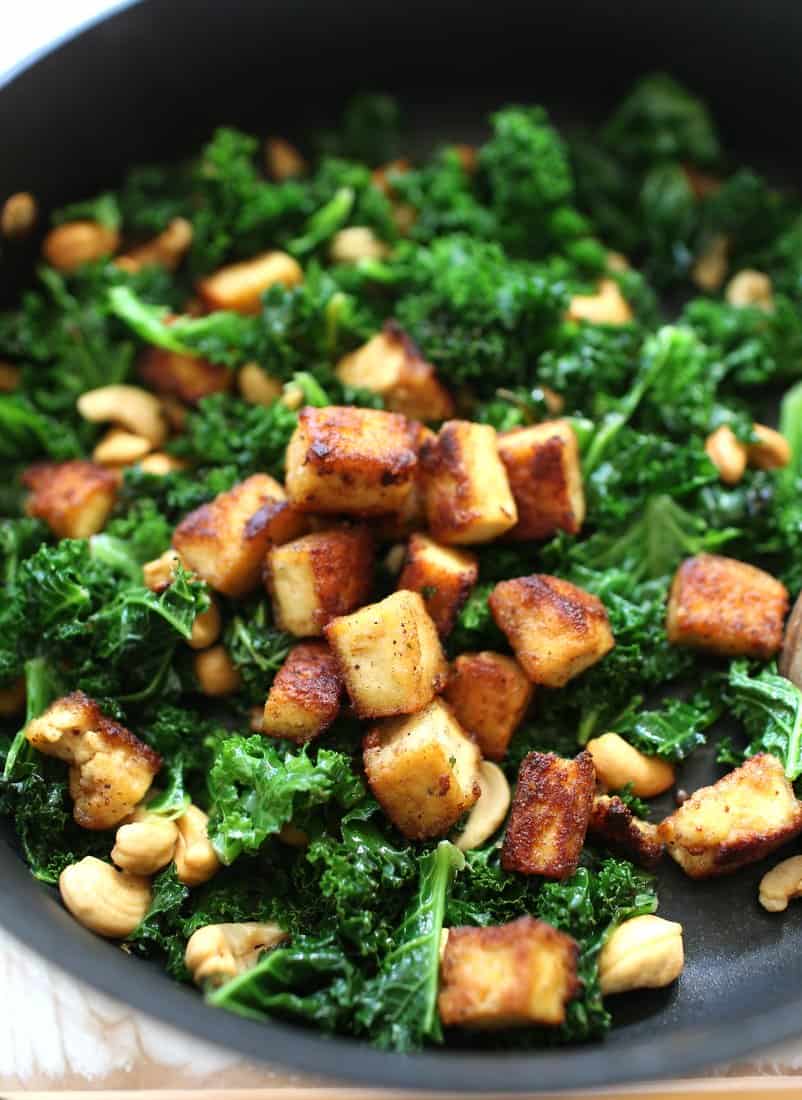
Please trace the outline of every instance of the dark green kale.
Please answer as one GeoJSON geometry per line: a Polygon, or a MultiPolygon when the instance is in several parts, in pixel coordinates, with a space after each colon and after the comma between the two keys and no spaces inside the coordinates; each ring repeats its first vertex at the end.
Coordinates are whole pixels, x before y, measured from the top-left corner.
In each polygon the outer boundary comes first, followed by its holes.
{"type": "Polygon", "coordinates": [[[705,730],[717,720],[723,709],[719,685],[715,680],[716,691],[701,691],[687,700],[673,697],[665,700],[659,709],[639,710],[635,705],[617,719],[616,731],[626,740],[648,755],[658,756],[673,762],[684,760],[706,741],[705,730]]]}
{"type": "Polygon", "coordinates": [[[410,238],[427,245],[439,236],[466,233],[475,239],[493,240],[498,238],[498,227],[495,213],[482,203],[476,194],[472,176],[466,169],[456,149],[446,147],[420,168],[406,172],[391,174],[392,188],[398,198],[410,204],[416,210],[416,217],[410,231],[410,238]]]}
{"type": "Polygon", "coordinates": [[[295,640],[293,636],[275,627],[267,601],[261,600],[239,610],[227,625],[224,640],[227,651],[238,670],[242,679],[244,691],[251,703],[255,704],[264,702],[275,674],[279,670],[295,640]]]}
{"type": "Polygon", "coordinates": [[[751,675],[748,663],[736,660],[731,664],[726,694],[726,700],[733,713],[742,721],[749,739],[746,755],[751,756],[761,752],[771,753],[782,761],[787,778],[792,781],[798,779],[802,773],[802,694],[795,684],[777,673],[775,666],[771,665],[751,675]]]}
{"type": "MultiPolygon", "coordinates": [[[[448,903],[445,922],[447,926],[473,925],[485,926],[505,923],[535,910],[536,899],[540,884],[539,880],[505,871],[501,868],[501,854],[499,846],[491,845],[465,853],[465,866],[456,879],[448,903]]],[[[575,744],[568,754],[575,752],[575,744]]]]}
{"type": "Polygon", "coordinates": [[[283,477],[285,454],[288,442],[297,424],[297,414],[278,401],[268,407],[253,405],[227,394],[217,394],[201,399],[197,408],[188,415],[184,432],[172,446],[173,453],[200,464],[212,464],[235,468],[238,481],[258,472],[268,472],[279,478],[283,477]]]}
{"type": "Polygon", "coordinates": [[[398,102],[393,97],[373,92],[356,95],[346,104],[337,130],[321,134],[318,140],[324,154],[365,162],[368,166],[375,167],[393,159],[400,154],[403,124],[402,113],[398,102]]]}

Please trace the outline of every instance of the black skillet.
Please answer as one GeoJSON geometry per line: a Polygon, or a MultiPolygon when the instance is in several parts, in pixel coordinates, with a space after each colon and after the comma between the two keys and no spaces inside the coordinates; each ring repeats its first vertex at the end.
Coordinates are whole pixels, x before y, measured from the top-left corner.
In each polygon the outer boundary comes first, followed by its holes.
{"type": "MultiPolygon", "coordinates": [[[[608,2],[409,0],[399,4],[349,0],[147,0],[121,10],[0,79],[0,200],[17,189],[32,190],[46,206],[82,197],[116,181],[128,163],[189,152],[220,121],[293,137],[332,117],[349,91],[367,89],[397,91],[410,106],[416,140],[471,138],[483,110],[513,98],[549,103],[562,117],[596,119],[644,71],[667,68],[709,99],[736,154],[802,184],[798,131],[802,108],[802,6],[792,0],[647,0],[608,2]]],[[[197,994],[86,932],[64,912],[55,893],[34,881],[12,846],[11,829],[3,822],[0,845],[0,922],[25,943],[71,974],[181,1029],[249,1056],[371,1085],[448,1090],[527,1091],[599,1086],[638,1079],[682,1074],[802,1032],[802,907],[770,917],[755,902],[763,865],[715,882],[691,884],[670,864],[660,872],[661,913],[684,923],[688,960],[677,989],[623,998],[615,1010],[619,1025],[604,1043],[521,1055],[438,1051],[403,1057],[285,1025],[253,1023],[207,1007],[197,994]]],[[[34,247],[7,254],[0,261],[0,299],[10,299],[29,276],[34,247]]],[[[692,789],[717,775],[711,754],[689,766],[680,783],[692,789]]]]}

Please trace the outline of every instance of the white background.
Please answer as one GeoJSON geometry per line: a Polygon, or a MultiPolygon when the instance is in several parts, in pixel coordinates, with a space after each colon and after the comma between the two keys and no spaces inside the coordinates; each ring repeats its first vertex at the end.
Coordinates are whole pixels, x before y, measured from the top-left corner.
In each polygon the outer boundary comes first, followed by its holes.
{"type": "Polygon", "coordinates": [[[0,0],[0,75],[30,54],[64,33],[103,11],[109,10],[119,5],[121,0],[0,0]]]}

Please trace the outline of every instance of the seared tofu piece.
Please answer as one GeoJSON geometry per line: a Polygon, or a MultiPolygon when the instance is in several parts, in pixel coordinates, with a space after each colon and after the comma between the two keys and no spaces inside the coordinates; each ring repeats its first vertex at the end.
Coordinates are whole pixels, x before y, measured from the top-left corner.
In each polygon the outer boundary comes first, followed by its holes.
{"type": "Polygon", "coordinates": [[[328,646],[323,641],[298,644],[291,650],[273,682],[264,709],[262,732],[268,736],[288,739],[301,743],[311,740],[325,730],[335,719],[339,711],[342,683],[335,660],[328,646]]]}
{"type": "Polygon", "coordinates": [[[270,251],[248,260],[227,265],[200,281],[197,287],[200,298],[208,310],[228,310],[244,314],[254,314],[260,311],[262,294],[272,285],[281,284],[288,288],[303,282],[303,271],[297,261],[286,252],[270,251]]]}
{"type": "Polygon", "coordinates": [[[73,460],[59,463],[44,462],[30,467],[22,474],[22,484],[31,491],[25,503],[27,515],[43,520],[57,537],[79,539],[88,537],[102,530],[115,504],[118,480],[114,472],[92,462],[81,460],[73,460]]]}
{"type": "Polygon", "coordinates": [[[725,656],[740,656],[767,659],[776,654],[782,645],[784,620],[789,606],[788,592],[783,584],[764,571],[748,564],[719,555],[700,554],[683,562],[674,577],[668,603],[666,627],[669,641],[674,644],[694,647],[725,656]]]}
{"type": "Polygon", "coordinates": [[[577,868],[589,821],[594,797],[595,772],[591,756],[583,751],[573,760],[534,751],[526,755],[521,764],[502,851],[502,866],[507,870],[561,880],[569,877],[577,868]]]}
{"type": "Polygon", "coordinates": [[[415,533],[409,539],[404,567],[398,581],[398,588],[419,592],[441,636],[446,636],[453,628],[460,610],[467,599],[478,578],[478,562],[473,554],[440,545],[424,534],[415,533]]]}
{"type": "Polygon", "coordinates": [[[103,714],[96,702],[81,692],[75,692],[56,701],[39,717],[30,721],[24,734],[31,745],[44,754],[58,758],[69,764],[69,789],[74,802],[74,819],[78,825],[91,830],[103,830],[116,826],[131,814],[144,797],[161,765],[161,757],[127,729],[103,714]]]}
{"type": "Polygon", "coordinates": [[[454,403],[449,393],[437,378],[435,368],[423,358],[418,348],[395,321],[387,321],[381,331],[364,345],[339,361],[336,371],[338,378],[346,385],[366,389],[381,396],[387,409],[420,421],[437,421],[446,419],[454,414],[454,403]]]}
{"type": "Polygon", "coordinates": [[[287,492],[294,505],[302,511],[361,515],[380,515],[403,511],[415,483],[418,465],[419,430],[417,425],[396,413],[346,406],[331,406],[324,408],[305,407],[300,413],[298,425],[287,448],[287,492]]]}
{"type": "Polygon", "coordinates": [[[504,466],[498,454],[496,433],[493,426],[452,419],[443,424],[437,436],[424,442],[421,448],[425,506],[429,527],[434,538],[445,544],[476,544],[492,541],[510,530],[517,523],[518,515],[504,466]]]}
{"type": "Polygon", "coordinates": [[[601,843],[615,854],[652,870],[661,860],[664,848],[658,834],[658,827],[635,816],[619,796],[597,795],[594,800],[588,826],[588,835],[597,842],[601,843]]]}
{"type": "Polygon", "coordinates": [[[483,1029],[522,1026],[558,1026],[564,1022],[566,1005],[580,992],[581,984],[577,977],[578,945],[572,938],[544,922],[528,915],[503,925],[482,927],[456,927],[450,929],[441,965],[441,986],[437,1003],[444,1026],[483,1029]]]}
{"type": "Polygon", "coordinates": [[[498,583],[490,594],[488,602],[497,625],[505,633],[518,660],[531,681],[557,689],[600,660],[613,648],[615,644],[605,607],[597,597],[563,579],[543,574],[535,574],[498,583]]]}
{"type": "Polygon", "coordinates": [[[149,347],[143,353],[138,362],[137,370],[140,377],[150,389],[161,395],[174,397],[186,404],[195,405],[203,398],[212,394],[230,391],[234,377],[233,371],[223,365],[215,364],[201,358],[182,354],[155,347],[149,347]]]}
{"type": "Polygon", "coordinates": [[[490,651],[462,654],[453,662],[444,695],[460,723],[476,737],[484,758],[499,761],[504,758],[513,734],[525,715],[535,690],[514,658],[490,651]]]}
{"type": "Polygon", "coordinates": [[[408,591],[399,591],[377,603],[366,606],[352,614],[335,619],[326,626],[324,633],[334,653],[355,711],[361,718],[382,717],[413,713],[424,708],[445,685],[448,669],[434,622],[430,619],[420,594],[408,591]]]}
{"type": "Polygon", "coordinates": [[[759,861],[802,831],[802,804],[797,800],[780,761],[770,754],[762,753],[753,757],[711,786],[700,788],[673,814],[661,823],[657,832],[671,855],[690,877],[698,879],[728,874],[747,864],[759,861]]]}
{"type": "Polygon", "coordinates": [[[499,437],[498,450],[505,468],[518,513],[518,523],[508,532],[508,537],[518,540],[546,539],[559,530],[574,534],[579,532],[586,514],[578,444],[574,430],[567,420],[554,420],[504,433],[499,437]]]}
{"type": "Polygon", "coordinates": [[[387,720],[369,732],[363,740],[363,758],[366,775],[373,794],[395,826],[409,839],[422,840],[446,834],[480,797],[479,770],[480,754],[475,742],[461,727],[448,707],[439,700],[434,700],[422,710],[410,716],[387,720]]]}
{"type": "Polygon", "coordinates": [[[232,597],[243,596],[258,586],[267,548],[270,543],[281,543],[296,536],[304,521],[288,503],[282,486],[267,474],[255,474],[186,516],[174,531],[173,546],[187,567],[203,579],[215,590],[232,597]]]}
{"type": "Polygon", "coordinates": [[[315,532],[279,546],[269,548],[266,560],[265,580],[272,599],[274,616],[280,628],[301,637],[319,636],[332,619],[350,613],[366,601],[371,591],[373,572],[373,541],[369,530],[362,525],[350,528],[336,528],[315,532]]]}

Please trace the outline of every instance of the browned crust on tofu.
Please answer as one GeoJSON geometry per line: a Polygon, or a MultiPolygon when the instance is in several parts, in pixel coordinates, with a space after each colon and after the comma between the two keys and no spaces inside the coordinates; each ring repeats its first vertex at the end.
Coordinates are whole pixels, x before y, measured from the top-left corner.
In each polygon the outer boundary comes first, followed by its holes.
{"type": "Polygon", "coordinates": [[[490,651],[459,655],[452,664],[448,683],[444,691],[444,697],[451,706],[460,724],[474,734],[485,758],[498,761],[503,759],[515,730],[523,718],[534,694],[534,688],[513,658],[490,651]]]}
{"type": "Polygon", "coordinates": [[[139,376],[148,386],[159,394],[174,396],[186,404],[195,405],[203,398],[212,394],[226,392],[231,389],[234,375],[226,366],[215,364],[201,358],[185,355],[151,346],[142,353],[137,366],[139,376]]]}
{"type": "Polygon", "coordinates": [[[459,612],[468,598],[478,578],[479,571],[477,558],[472,554],[452,548],[437,548],[447,552],[449,559],[448,567],[444,568],[429,552],[432,540],[422,534],[412,534],[409,540],[405,564],[398,581],[398,588],[416,591],[420,593],[441,637],[445,637],[453,629],[459,612]]]}
{"type": "Polygon", "coordinates": [[[587,830],[594,796],[595,772],[591,755],[583,750],[574,760],[566,760],[555,755],[531,752],[522,760],[502,850],[502,866],[507,870],[561,880],[567,878],[576,870],[587,830]]]}
{"type": "Polygon", "coordinates": [[[766,659],[774,655],[782,645],[783,625],[789,604],[788,592],[784,585],[766,572],[748,564],[719,555],[701,554],[684,561],[675,574],[668,602],[666,626],[669,641],[674,644],[691,646],[726,656],[743,656],[766,659]]]}
{"type": "Polygon", "coordinates": [[[626,804],[617,796],[599,795],[594,800],[588,825],[588,835],[601,842],[615,854],[631,860],[648,869],[654,868],[662,859],[664,846],[659,838],[657,826],[636,818],[626,804]]]}
{"type": "Polygon", "coordinates": [[[403,367],[399,381],[388,396],[387,408],[413,419],[431,421],[444,420],[454,415],[455,407],[452,397],[439,380],[434,366],[424,358],[417,344],[407,335],[398,322],[391,319],[384,323],[382,333],[391,346],[395,345],[404,355],[403,367]]]}
{"type": "Polygon", "coordinates": [[[104,467],[85,460],[71,460],[59,463],[43,462],[27,468],[21,478],[23,485],[31,491],[25,503],[26,514],[43,520],[59,538],[84,538],[101,530],[115,502],[118,483],[117,475],[104,467]]]}
{"type": "Polygon", "coordinates": [[[585,511],[577,440],[572,428],[564,421],[544,423],[533,428],[522,428],[499,436],[499,454],[504,465],[518,511],[518,521],[508,534],[508,538],[517,540],[544,539],[561,530],[574,535],[581,529],[585,511]]]}
{"type": "Polygon", "coordinates": [[[261,731],[268,736],[285,737],[302,743],[321,734],[334,720],[339,712],[342,683],[333,654],[324,642],[307,642],[294,646],[274,679],[265,707],[261,731]],[[309,728],[302,733],[297,730],[289,730],[281,712],[288,706],[297,712],[305,712],[309,717],[309,728]]]}

